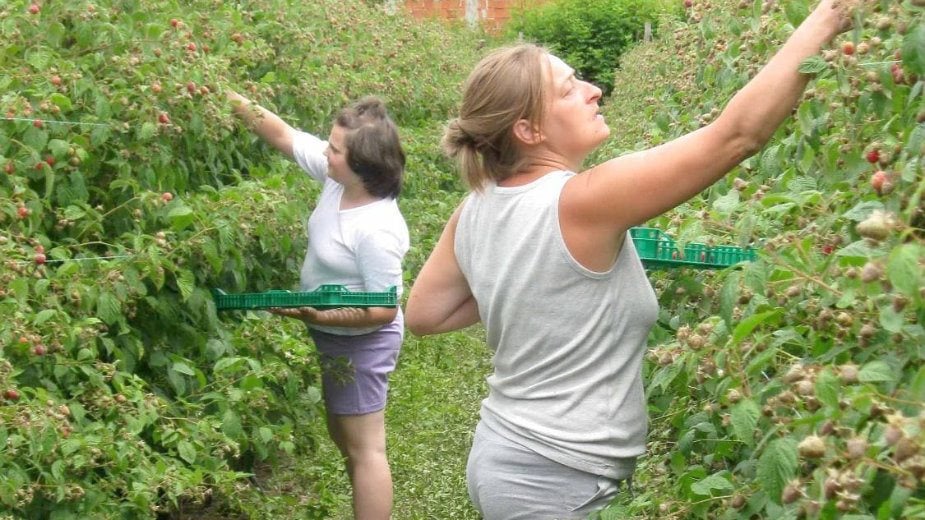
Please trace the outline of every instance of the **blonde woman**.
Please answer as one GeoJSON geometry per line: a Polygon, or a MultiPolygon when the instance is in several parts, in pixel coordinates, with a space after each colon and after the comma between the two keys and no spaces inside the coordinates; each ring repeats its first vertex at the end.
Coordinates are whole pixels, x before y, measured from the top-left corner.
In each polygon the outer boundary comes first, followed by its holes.
{"type": "Polygon", "coordinates": [[[570,66],[537,46],[521,45],[496,51],[482,60],[466,81],[459,117],[450,122],[444,136],[444,149],[456,159],[472,191],[452,216],[411,290],[406,308],[408,329],[419,335],[446,332],[482,322],[493,354],[493,372],[488,378],[489,393],[482,406],[467,468],[468,490],[474,505],[486,520],[583,518],[606,505],[630,483],[637,458],[644,453],[647,422],[641,366],[648,334],[657,317],[657,301],[627,230],[690,199],[761,148],[798,102],[809,78],[797,71],[802,60],[817,53],[848,25],[845,11],[832,0],[823,0],[757,76],[736,94],[713,124],[652,149],[622,156],[581,172],[584,159],[609,136],[611,130],[598,109],[602,91],[577,77],[570,66]]]}

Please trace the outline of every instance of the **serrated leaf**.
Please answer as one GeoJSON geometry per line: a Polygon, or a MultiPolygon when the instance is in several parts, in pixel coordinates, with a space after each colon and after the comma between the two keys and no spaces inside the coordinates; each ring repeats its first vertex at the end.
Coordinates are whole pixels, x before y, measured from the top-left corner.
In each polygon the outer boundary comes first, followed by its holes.
{"type": "Polygon", "coordinates": [[[754,434],[760,415],[760,409],[756,403],[750,399],[746,399],[737,404],[731,411],[731,422],[736,438],[750,446],[754,444],[754,434]]]}
{"type": "Polygon", "coordinates": [[[738,207],[740,199],[739,191],[735,190],[731,190],[725,195],[719,198],[713,202],[713,208],[718,212],[722,214],[727,215],[733,212],[738,207]]]}
{"type": "Polygon", "coordinates": [[[718,474],[714,474],[706,477],[691,485],[691,490],[695,493],[702,496],[712,496],[712,491],[717,490],[725,492],[729,492],[734,490],[733,484],[726,478],[718,474]]]}
{"type": "Polygon", "coordinates": [[[49,98],[51,102],[60,108],[65,111],[71,110],[72,106],[71,100],[67,97],[59,93],[53,93],[49,98]]]}
{"type": "Polygon", "coordinates": [[[895,380],[896,376],[891,366],[883,361],[877,360],[863,365],[859,371],[858,376],[859,381],[867,383],[880,382],[890,382],[895,380]]]}
{"type": "Polygon", "coordinates": [[[225,434],[234,439],[240,438],[243,433],[240,419],[234,411],[230,410],[226,410],[222,417],[222,429],[225,434]]]}
{"type": "Polygon", "coordinates": [[[85,210],[77,206],[71,205],[64,209],[64,217],[69,220],[76,221],[82,219],[86,214],[85,210]]]}
{"type": "Polygon", "coordinates": [[[195,372],[190,366],[183,362],[174,362],[172,366],[173,370],[179,373],[190,376],[194,376],[195,372]]]}
{"type": "Polygon", "coordinates": [[[37,326],[42,324],[46,322],[57,314],[57,309],[45,309],[37,313],[32,323],[37,326]]]}
{"type": "Polygon", "coordinates": [[[802,61],[798,69],[801,74],[818,74],[829,68],[829,64],[820,56],[812,56],[802,61]]]}
{"type": "Polygon", "coordinates": [[[156,135],[157,131],[156,125],[150,122],[144,122],[141,126],[138,132],[138,139],[143,141],[151,138],[156,135]]]}
{"type": "Polygon", "coordinates": [[[66,154],[70,145],[69,143],[63,140],[59,139],[50,139],[47,145],[48,149],[56,156],[62,156],[66,154]]]}
{"type": "Polygon", "coordinates": [[[916,296],[920,289],[925,283],[920,262],[925,256],[925,247],[916,243],[908,243],[895,248],[891,253],[887,264],[886,273],[892,285],[901,292],[909,296],[916,296]]]}
{"type": "Polygon", "coordinates": [[[48,141],[48,134],[43,130],[30,126],[23,134],[22,141],[26,146],[37,153],[44,149],[48,141]]]}
{"type": "MultiPolygon", "coordinates": [[[[32,51],[28,53],[26,60],[35,70],[45,70],[48,66],[48,62],[52,59],[48,53],[41,51],[32,51]]],[[[37,49],[42,47],[36,46],[37,49]]]]}
{"type": "Polygon", "coordinates": [[[185,441],[180,441],[177,446],[178,453],[181,458],[188,463],[191,464],[195,463],[197,453],[195,448],[191,442],[185,441]]]}
{"type": "Polygon", "coordinates": [[[670,385],[678,375],[683,367],[682,363],[673,363],[669,365],[658,369],[653,376],[649,385],[649,389],[659,389],[663,391],[668,389],[670,385]]]}
{"type": "Polygon", "coordinates": [[[925,74],[925,24],[919,23],[908,30],[903,40],[902,51],[903,66],[913,73],[920,75],[925,74]]]}
{"type": "Polygon", "coordinates": [[[912,395],[912,399],[918,402],[921,402],[925,401],[925,367],[922,367],[911,381],[909,387],[909,391],[912,395]]]}
{"type": "Polygon", "coordinates": [[[839,389],[840,383],[836,376],[829,370],[823,370],[816,379],[815,386],[815,393],[819,400],[825,405],[834,409],[839,407],[839,389]]]}
{"type": "Polygon", "coordinates": [[[837,251],[835,256],[846,257],[870,258],[883,255],[885,251],[883,246],[872,246],[869,241],[863,239],[851,243],[837,251]]]}
{"type": "Polygon", "coordinates": [[[774,310],[768,311],[750,316],[741,321],[735,328],[733,332],[733,342],[737,344],[750,335],[755,328],[772,318],[778,317],[782,312],[778,309],[774,310]]]}
{"type": "Polygon", "coordinates": [[[176,231],[180,231],[190,225],[194,219],[194,213],[192,209],[184,205],[177,205],[168,212],[167,217],[170,220],[172,228],[176,231]]]}
{"type": "Polygon", "coordinates": [[[884,210],[884,205],[879,201],[865,201],[859,203],[843,214],[843,217],[858,222],[862,221],[869,217],[874,210],[884,210]]]}
{"type": "Polygon", "coordinates": [[[102,321],[108,325],[112,325],[118,322],[121,318],[121,303],[112,293],[104,292],[99,297],[97,304],[97,315],[102,321]]]}
{"type": "Polygon", "coordinates": [[[892,305],[886,305],[881,308],[879,314],[879,321],[883,329],[891,333],[896,333],[901,332],[905,321],[904,316],[893,309],[892,305]]]}
{"type": "Polygon", "coordinates": [[[739,294],[739,289],[740,273],[734,272],[728,276],[720,294],[720,314],[729,329],[732,329],[732,311],[736,304],[739,294]]]}
{"type": "Polygon", "coordinates": [[[179,291],[180,291],[182,301],[187,301],[195,288],[195,275],[190,271],[182,269],[176,279],[179,291]]]}
{"type": "Polygon", "coordinates": [[[773,440],[763,452],[758,462],[757,473],[758,481],[769,497],[776,503],[780,503],[782,492],[788,481],[793,478],[798,467],[797,444],[795,440],[788,437],[773,440]]]}
{"type": "Polygon", "coordinates": [[[227,357],[229,358],[224,358],[215,363],[213,370],[215,372],[221,372],[229,368],[239,364],[244,360],[239,357],[227,357]]]}

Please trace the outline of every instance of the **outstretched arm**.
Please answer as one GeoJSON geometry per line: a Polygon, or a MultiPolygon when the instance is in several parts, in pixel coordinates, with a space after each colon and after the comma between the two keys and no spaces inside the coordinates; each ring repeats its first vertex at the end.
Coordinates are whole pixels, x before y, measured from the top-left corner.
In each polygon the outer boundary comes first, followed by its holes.
{"type": "Polygon", "coordinates": [[[568,220],[588,228],[598,228],[600,236],[620,236],[628,228],[646,221],[686,201],[722,177],[740,162],[762,148],[780,124],[791,114],[810,78],[798,70],[803,60],[816,54],[841,31],[847,28],[848,10],[840,4],[851,0],[822,0],[763,69],[734,96],[720,116],[710,125],[652,149],[616,158],[589,170],[571,180],[564,193],[563,222],[568,226],[568,220]]]}
{"type": "Polygon", "coordinates": [[[410,331],[417,335],[437,334],[463,328],[479,322],[478,308],[467,281],[463,275],[457,262],[454,249],[455,235],[460,209],[458,207],[447,224],[436,246],[422,268],[410,292],[406,307],[406,324],[410,331]]]}
{"type": "Polygon", "coordinates": [[[234,113],[244,121],[246,125],[265,141],[291,159],[293,159],[293,142],[296,130],[274,113],[251,101],[235,91],[229,90],[227,96],[232,105],[234,113]]]}

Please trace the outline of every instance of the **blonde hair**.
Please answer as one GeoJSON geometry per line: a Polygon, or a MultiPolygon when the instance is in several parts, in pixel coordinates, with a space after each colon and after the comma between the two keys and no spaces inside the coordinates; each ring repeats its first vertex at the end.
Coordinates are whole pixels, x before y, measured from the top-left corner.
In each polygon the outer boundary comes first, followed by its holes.
{"type": "Polygon", "coordinates": [[[547,50],[529,43],[497,49],[481,60],[470,74],[464,85],[459,116],[448,123],[442,141],[443,150],[449,157],[457,160],[462,178],[472,189],[481,190],[487,181],[500,181],[519,171],[524,162],[513,135],[513,127],[520,119],[525,119],[533,126],[538,127],[544,111],[545,78],[547,50]]]}

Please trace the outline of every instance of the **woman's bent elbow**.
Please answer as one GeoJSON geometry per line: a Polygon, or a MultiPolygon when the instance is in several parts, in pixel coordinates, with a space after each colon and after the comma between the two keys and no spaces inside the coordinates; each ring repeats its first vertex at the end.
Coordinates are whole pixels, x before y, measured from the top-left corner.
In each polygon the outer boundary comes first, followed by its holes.
{"type": "Polygon", "coordinates": [[[416,336],[426,336],[434,333],[434,327],[424,321],[417,318],[417,316],[410,313],[406,315],[405,325],[409,332],[416,336]]]}

